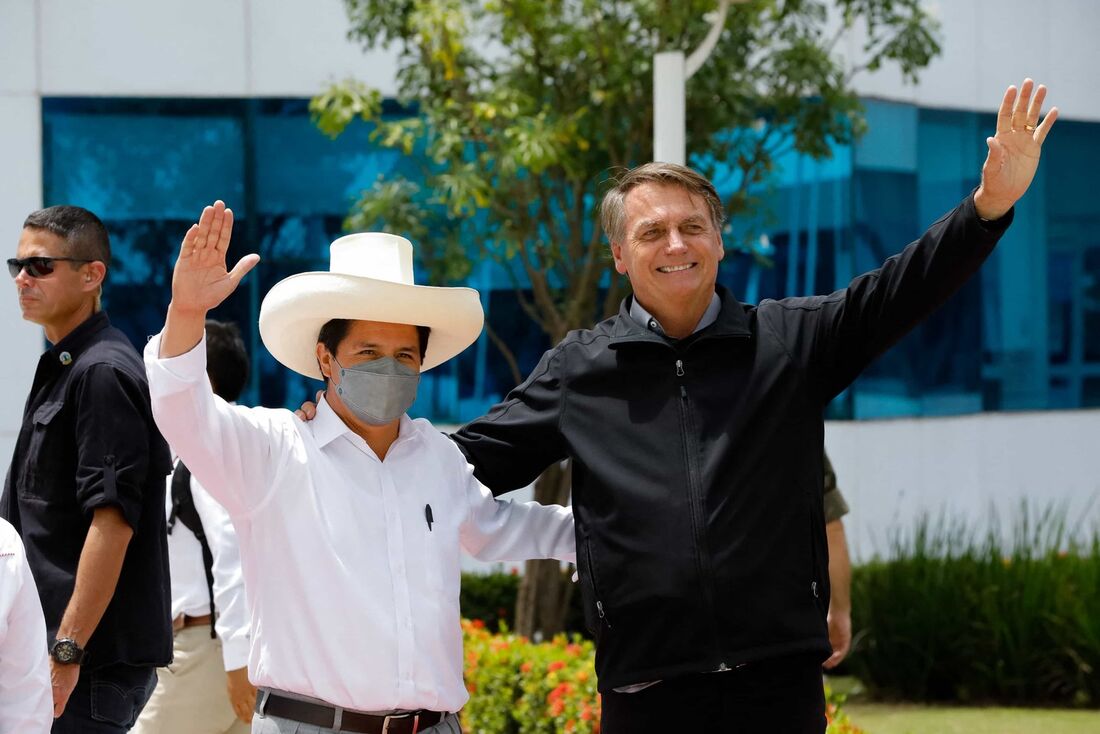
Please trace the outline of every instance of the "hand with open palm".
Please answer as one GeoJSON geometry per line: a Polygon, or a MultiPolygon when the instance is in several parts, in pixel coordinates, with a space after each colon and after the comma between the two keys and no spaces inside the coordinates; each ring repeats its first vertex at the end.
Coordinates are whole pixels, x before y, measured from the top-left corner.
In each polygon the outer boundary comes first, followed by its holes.
{"type": "Polygon", "coordinates": [[[1047,90],[1043,84],[1036,87],[1030,78],[1024,81],[1019,90],[1011,85],[1004,95],[998,114],[995,136],[987,138],[988,154],[982,170],[982,182],[974,198],[978,214],[982,219],[995,220],[1004,215],[1027,190],[1037,170],[1043,143],[1058,116],[1058,108],[1052,108],[1040,123],[1039,118],[1047,90]]]}
{"type": "Polygon", "coordinates": [[[179,311],[200,311],[204,313],[218,305],[234,291],[244,275],[258,263],[259,255],[251,254],[241,258],[231,271],[227,271],[226,254],[230,242],[233,222],[233,212],[225,206],[224,201],[218,200],[211,206],[205,207],[197,224],[193,224],[183,239],[173,275],[172,286],[172,307],[179,311]]]}
{"type": "Polygon", "coordinates": [[[205,207],[197,224],[191,226],[182,241],[172,277],[172,297],[161,341],[159,354],[161,358],[175,357],[191,350],[201,341],[207,312],[221,303],[234,291],[242,279],[260,260],[257,254],[246,255],[229,271],[226,266],[226,256],[232,233],[233,214],[220,199],[211,206],[205,207]]]}

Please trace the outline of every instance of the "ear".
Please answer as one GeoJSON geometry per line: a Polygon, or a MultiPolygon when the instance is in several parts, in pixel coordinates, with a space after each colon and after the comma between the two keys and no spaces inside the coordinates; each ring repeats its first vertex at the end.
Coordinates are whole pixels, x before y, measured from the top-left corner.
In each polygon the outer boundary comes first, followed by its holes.
{"type": "Polygon", "coordinates": [[[622,275],[627,275],[627,267],[622,256],[622,245],[618,243],[612,243],[610,247],[613,258],[616,271],[622,275]]]}
{"type": "Polygon", "coordinates": [[[93,261],[84,265],[83,271],[82,290],[86,292],[93,291],[97,291],[103,284],[106,274],[106,267],[104,263],[100,261],[93,261]]]}
{"type": "Polygon", "coordinates": [[[724,244],[720,230],[715,237],[717,237],[718,257],[719,261],[723,259],[725,255],[725,249],[724,244]]]}
{"type": "Polygon", "coordinates": [[[316,355],[320,371],[327,380],[332,381],[333,367],[333,357],[323,343],[319,342],[316,345],[316,355]]]}

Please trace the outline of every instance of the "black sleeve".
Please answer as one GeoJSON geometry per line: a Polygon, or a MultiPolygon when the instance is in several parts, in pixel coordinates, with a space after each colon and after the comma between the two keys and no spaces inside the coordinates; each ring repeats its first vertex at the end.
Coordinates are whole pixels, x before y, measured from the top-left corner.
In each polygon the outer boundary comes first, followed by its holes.
{"type": "Polygon", "coordinates": [[[792,358],[806,369],[807,382],[822,406],[847,387],[872,360],[887,350],[949,298],[979,269],[1011,222],[1013,211],[993,223],[978,219],[972,194],[898,254],[891,257],[878,269],[855,278],[847,288],[825,297],[783,299],[768,322],[791,352],[792,358]]]}
{"type": "Polygon", "coordinates": [[[115,506],[120,509],[129,525],[136,531],[142,515],[142,494],[150,463],[150,413],[147,394],[139,380],[113,365],[100,363],[90,366],[78,379],[74,393],[76,404],[76,445],[77,451],[76,496],[83,510],[89,513],[100,507],[115,506]]]}
{"type": "Polygon", "coordinates": [[[545,353],[527,380],[510,392],[504,401],[493,407],[486,416],[475,420],[458,430],[452,437],[475,470],[475,476],[496,495],[526,486],[532,482],[550,465],[566,458],[567,454],[560,427],[564,403],[562,380],[564,348],[560,345],[545,353]]]}

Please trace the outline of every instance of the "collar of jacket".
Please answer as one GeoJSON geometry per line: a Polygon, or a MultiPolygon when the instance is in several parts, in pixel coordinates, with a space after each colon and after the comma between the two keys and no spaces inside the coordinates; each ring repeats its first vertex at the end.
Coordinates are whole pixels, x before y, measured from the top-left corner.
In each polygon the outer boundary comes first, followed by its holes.
{"type": "Polygon", "coordinates": [[[57,363],[63,353],[68,353],[69,359],[61,364],[70,364],[85,349],[92,340],[94,336],[111,325],[106,312],[101,310],[92,315],[76,327],[56,344],[52,346],[44,353],[43,358],[57,363]]]}
{"type": "Polygon", "coordinates": [[[721,309],[715,322],[702,330],[682,340],[671,339],[652,332],[645,325],[639,324],[630,316],[630,300],[634,296],[629,296],[622,301],[619,312],[614,321],[609,347],[616,348],[622,345],[636,343],[652,343],[670,345],[680,341],[730,337],[743,338],[751,338],[752,334],[743,307],[724,286],[716,285],[716,291],[721,301],[721,309]]]}

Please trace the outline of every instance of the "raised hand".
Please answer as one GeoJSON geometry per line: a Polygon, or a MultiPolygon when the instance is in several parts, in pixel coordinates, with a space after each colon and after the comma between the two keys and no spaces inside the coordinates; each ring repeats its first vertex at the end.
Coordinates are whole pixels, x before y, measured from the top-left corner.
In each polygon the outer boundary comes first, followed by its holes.
{"type": "Polygon", "coordinates": [[[233,219],[232,211],[220,200],[204,209],[199,221],[189,229],[183,240],[173,274],[172,297],[160,343],[159,356],[164,359],[178,356],[192,350],[202,339],[207,311],[217,306],[234,291],[241,280],[260,260],[257,254],[246,255],[228,272],[226,266],[226,253],[230,242],[233,219]]]}
{"type": "Polygon", "coordinates": [[[986,140],[989,150],[982,171],[982,183],[975,195],[975,204],[980,217],[990,220],[997,219],[1007,213],[1028,188],[1036,172],[1043,143],[1058,116],[1058,108],[1052,108],[1040,123],[1040,113],[1047,91],[1044,85],[1035,86],[1031,78],[1025,79],[1018,92],[1015,86],[1010,86],[1005,93],[998,113],[996,134],[986,140]]]}
{"type": "Polygon", "coordinates": [[[205,312],[217,306],[234,291],[244,275],[259,262],[259,256],[255,254],[246,255],[228,272],[226,265],[226,254],[230,241],[233,222],[233,211],[227,208],[222,200],[218,200],[211,206],[205,207],[197,224],[192,225],[183,239],[173,275],[172,286],[172,309],[182,312],[205,312]]]}

